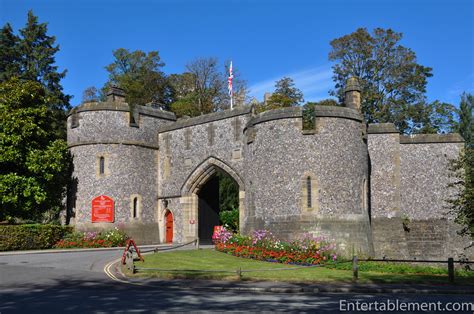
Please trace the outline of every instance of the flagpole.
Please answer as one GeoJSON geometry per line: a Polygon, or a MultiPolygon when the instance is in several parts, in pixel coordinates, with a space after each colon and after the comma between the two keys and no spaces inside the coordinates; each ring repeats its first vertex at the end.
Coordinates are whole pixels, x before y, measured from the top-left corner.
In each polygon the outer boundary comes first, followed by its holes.
{"type": "Polygon", "coordinates": [[[230,63],[229,71],[228,86],[230,98],[230,108],[232,111],[233,107],[233,96],[232,83],[233,77],[232,60],[230,63]]]}

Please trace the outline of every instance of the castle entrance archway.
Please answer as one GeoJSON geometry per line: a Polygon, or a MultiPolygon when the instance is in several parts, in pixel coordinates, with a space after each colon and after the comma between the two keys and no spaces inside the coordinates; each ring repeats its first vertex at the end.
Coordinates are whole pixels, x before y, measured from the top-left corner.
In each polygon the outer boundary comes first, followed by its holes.
{"type": "Polygon", "coordinates": [[[182,188],[182,195],[181,202],[183,205],[183,215],[185,227],[185,240],[190,241],[198,237],[202,243],[210,243],[212,238],[213,231],[215,226],[221,225],[219,214],[223,208],[222,201],[219,196],[219,182],[225,177],[230,178],[236,185],[235,192],[236,204],[238,211],[240,229],[242,229],[242,223],[245,216],[244,200],[245,196],[244,184],[241,178],[232,168],[222,161],[214,157],[210,157],[196,168],[188,178],[182,188]]]}

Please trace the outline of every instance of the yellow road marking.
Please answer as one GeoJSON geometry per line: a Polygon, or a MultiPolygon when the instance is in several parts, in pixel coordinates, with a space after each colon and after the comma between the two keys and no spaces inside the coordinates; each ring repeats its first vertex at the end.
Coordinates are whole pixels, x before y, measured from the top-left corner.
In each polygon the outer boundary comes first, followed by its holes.
{"type": "Polygon", "coordinates": [[[110,270],[113,265],[118,262],[122,260],[120,258],[115,260],[114,260],[105,265],[103,270],[106,275],[113,280],[118,282],[130,284],[135,285],[144,285],[139,283],[135,283],[128,281],[122,280],[118,278],[113,274],[111,270],[110,270]]]}

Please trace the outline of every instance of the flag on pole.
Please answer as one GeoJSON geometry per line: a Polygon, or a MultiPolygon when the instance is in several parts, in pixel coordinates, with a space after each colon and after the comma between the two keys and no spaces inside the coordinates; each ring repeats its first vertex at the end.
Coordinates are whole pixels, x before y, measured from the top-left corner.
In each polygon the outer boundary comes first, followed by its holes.
{"type": "Polygon", "coordinates": [[[233,73],[232,66],[232,62],[231,60],[229,69],[228,86],[228,90],[230,98],[230,109],[233,109],[233,94],[232,87],[233,73]]]}
{"type": "Polygon", "coordinates": [[[232,90],[233,71],[232,68],[232,61],[231,61],[229,69],[228,86],[229,97],[230,95],[231,99],[233,95],[232,90]]]}

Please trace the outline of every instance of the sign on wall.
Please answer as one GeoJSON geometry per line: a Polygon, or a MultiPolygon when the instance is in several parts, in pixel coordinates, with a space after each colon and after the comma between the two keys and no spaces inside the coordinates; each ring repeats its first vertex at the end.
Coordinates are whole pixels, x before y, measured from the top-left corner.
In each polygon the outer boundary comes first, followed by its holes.
{"type": "Polygon", "coordinates": [[[92,200],[92,222],[114,222],[114,203],[113,199],[109,197],[104,195],[100,195],[92,200]]]}

